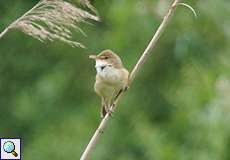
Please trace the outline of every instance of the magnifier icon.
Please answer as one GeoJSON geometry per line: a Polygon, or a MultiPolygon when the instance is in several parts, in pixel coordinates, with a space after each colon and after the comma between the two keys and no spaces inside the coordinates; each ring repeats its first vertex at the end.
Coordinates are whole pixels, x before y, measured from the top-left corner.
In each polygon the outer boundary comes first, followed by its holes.
{"type": "Polygon", "coordinates": [[[3,144],[3,148],[5,152],[10,153],[16,157],[18,156],[18,154],[15,150],[15,146],[13,142],[9,141],[8,141],[3,144]]]}

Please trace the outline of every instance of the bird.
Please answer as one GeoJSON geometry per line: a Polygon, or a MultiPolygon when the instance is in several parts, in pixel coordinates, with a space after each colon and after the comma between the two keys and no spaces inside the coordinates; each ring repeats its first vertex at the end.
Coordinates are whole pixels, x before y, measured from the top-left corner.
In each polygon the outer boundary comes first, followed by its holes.
{"type": "Polygon", "coordinates": [[[125,91],[127,90],[128,86],[129,75],[129,71],[123,66],[121,59],[118,55],[111,50],[106,49],[108,50],[103,50],[102,52],[97,55],[90,55],[89,58],[95,60],[96,64],[95,63],[96,72],[96,76],[94,85],[94,89],[97,95],[101,97],[101,110],[100,112],[101,118],[104,118],[107,113],[112,114],[112,111],[110,110],[110,106],[112,106],[113,101],[120,92],[125,91]]]}

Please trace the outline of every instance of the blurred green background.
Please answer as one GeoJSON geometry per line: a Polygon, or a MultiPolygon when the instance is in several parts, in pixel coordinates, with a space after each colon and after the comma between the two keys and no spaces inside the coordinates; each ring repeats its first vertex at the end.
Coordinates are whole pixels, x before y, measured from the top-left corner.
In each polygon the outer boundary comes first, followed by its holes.
{"type": "MultiPolygon", "coordinates": [[[[121,100],[118,108],[91,156],[91,160],[226,160],[230,160],[230,62],[230,0],[184,0],[196,9],[199,18],[194,18],[192,12],[181,6],[177,10],[166,30],[144,66],[139,73],[127,94],[121,100]]],[[[72,48],[64,43],[56,42],[43,44],[19,31],[13,31],[9,33],[0,40],[0,137],[21,137],[23,142],[23,160],[42,160],[55,159],[59,160],[72,159],[78,159],[99,123],[100,100],[94,92],[93,87],[95,75],[94,62],[88,59],[88,54],[97,53],[105,49],[111,49],[120,55],[126,67],[131,70],[159,25],[169,5],[173,1],[163,0],[94,0],[93,4],[99,12],[103,21],[92,25],[84,25],[83,30],[87,33],[88,37],[77,34],[73,36],[82,42],[89,49],[72,48]]],[[[0,0],[0,29],[2,30],[14,20],[38,2],[35,0],[0,0]]]]}

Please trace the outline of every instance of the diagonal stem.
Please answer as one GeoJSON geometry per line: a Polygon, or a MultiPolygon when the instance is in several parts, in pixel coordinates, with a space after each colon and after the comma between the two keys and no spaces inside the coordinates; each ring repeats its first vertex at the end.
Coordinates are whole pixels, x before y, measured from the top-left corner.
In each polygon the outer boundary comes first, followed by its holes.
{"type": "MultiPolygon", "coordinates": [[[[174,1],[169,10],[165,16],[162,22],[158,28],[156,32],[146,48],[135,66],[130,74],[129,81],[129,85],[131,84],[139,71],[145,62],[148,57],[151,53],[151,51],[156,45],[161,35],[164,31],[173,14],[175,11],[177,4],[181,1],[179,0],[174,0],[174,1]]],[[[96,131],[88,144],[86,148],[81,156],[80,160],[86,160],[89,158],[89,154],[93,151],[92,150],[95,146],[98,140],[102,134],[110,118],[110,114],[108,112],[105,117],[104,117],[96,131]]],[[[116,109],[117,104],[120,99],[124,93],[125,92],[120,92],[120,93],[114,101],[114,105],[109,108],[112,110],[116,109]]]]}

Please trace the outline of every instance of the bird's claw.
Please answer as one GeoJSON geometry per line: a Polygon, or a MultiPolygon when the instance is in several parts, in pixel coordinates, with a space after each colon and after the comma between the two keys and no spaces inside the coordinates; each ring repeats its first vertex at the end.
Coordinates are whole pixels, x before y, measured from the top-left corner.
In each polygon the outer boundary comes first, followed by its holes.
{"type": "Polygon", "coordinates": [[[109,108],[109,113],[108,111],[109,116],[113,117],[114,110],[110,109],[109,108]]]}
{"type": "Polygon", "coordinates": [[[111,104],[113,105],[109,108],[108,108],[106,112],[110,115],[109,116],[113,117],[114,109],[114,105],[116,104],[111,104]]]}

